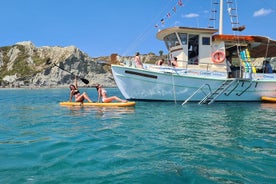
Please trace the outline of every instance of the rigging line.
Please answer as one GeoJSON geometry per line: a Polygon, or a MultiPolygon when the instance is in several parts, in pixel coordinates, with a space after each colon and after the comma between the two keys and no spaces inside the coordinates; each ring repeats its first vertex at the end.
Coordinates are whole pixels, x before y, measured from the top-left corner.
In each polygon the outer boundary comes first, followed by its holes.
{"type": "Polygon", "coordinates": [[[167,11],[169,4],[171,4],[171,2],[167,1],[167,2],[166,6],[165,4],[163,10],[160,14],[156,15],[154,19],[154,23],[150,23],[140,35],[135,39],[125,51],[123,55],[125,55],[129,53],[130,52],[134,52],[134,49],[139,45],[141,41],[145,40],[145,39],[153,29],[155,29],[157,28],[154,28],[154,24],[157,20],[158,17],[161,17],[162,13],[163,15],[165,11],[167,11]]]}
{"type": "MultiPolygon", "coordinates": [[[[142,41],[146,39],[151,31],[157,28],[154,28],[154,25],[156,25],[152,23],[150,24],[149,24],[143,32],[134,40],[126,50],[123,55],[125,55],[130,52],[134,52],[134,50],[142,41]]],[[[176,0],[177,3],[174,2],[176,1],[171,0],[173,1],[165,1],[168,3],[162,7],[164,7],[160,14],[158,15],[154,18],[155,23],[157,22],[157,17],[166,17],[160,15],[168,15],[163,12],[168,12],[169,7],[172,7],[172,5],[177,5],[179,0],[176,0]]],[[[176,14],[175,12],[174,14],[176,14]]]]}

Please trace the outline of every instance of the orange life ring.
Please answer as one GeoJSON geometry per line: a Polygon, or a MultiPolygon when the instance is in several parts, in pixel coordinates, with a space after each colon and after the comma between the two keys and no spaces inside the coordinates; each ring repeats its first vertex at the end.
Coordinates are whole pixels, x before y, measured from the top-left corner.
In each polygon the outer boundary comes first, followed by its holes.
{"type": "Polygon", "coordinates": [[[212,61],[216,64],[222,63],[225,59],[225,53],[221,51],[217,51],[218,52],[214,52],[212,55],[212,61]]]}

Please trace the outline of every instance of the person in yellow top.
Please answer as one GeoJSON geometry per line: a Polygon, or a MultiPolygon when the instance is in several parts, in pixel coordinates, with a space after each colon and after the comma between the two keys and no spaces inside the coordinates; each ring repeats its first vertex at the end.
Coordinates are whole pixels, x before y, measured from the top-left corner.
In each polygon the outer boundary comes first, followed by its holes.
{"type": "Polygon", "coordinates": [[[107,91],[101,86],[103,85],[98,84],[95,86],[98,92],[98,102],[100,102],[100,98],[102,98],[102,102],[107,103],[109,103],[113,101],[114,100],[121,102],[127,102],[127,100],[123,100],[116,96],[114,96],[108,97],[107,95],[107,91]]]}

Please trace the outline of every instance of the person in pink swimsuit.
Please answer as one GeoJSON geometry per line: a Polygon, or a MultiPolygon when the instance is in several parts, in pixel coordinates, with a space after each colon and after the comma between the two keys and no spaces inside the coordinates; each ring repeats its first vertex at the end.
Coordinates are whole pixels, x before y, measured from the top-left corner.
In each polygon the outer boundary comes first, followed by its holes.
{"type": "Polygon", "coordinates": [[[140,53],[138,52],[137,52],[134,58],[136,67],[139,68],[143,68],[143,64],[140,57],[140,53]]]}
{"type": "Polygon", "coordinates": [[[107,103],[109,103],[113,101],[114,100],[121,102],[127,102],[127,100],[123,100],[116,96],[114,96],[108,97],[107,95],[107,91],[101,86],[103,85],[98,84],[95,86],[98,92],[98,102],[100,102],[100,98],[102,98],[102,102],[107,103]]]}

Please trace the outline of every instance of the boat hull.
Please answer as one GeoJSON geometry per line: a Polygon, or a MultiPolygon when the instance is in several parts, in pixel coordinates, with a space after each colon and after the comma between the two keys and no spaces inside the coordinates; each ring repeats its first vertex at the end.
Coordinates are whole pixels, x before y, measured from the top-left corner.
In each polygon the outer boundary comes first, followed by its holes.
{"type": "Polygon", "coordinates": [[[135,106],[136,102],[127,102],[123,103],[119,102],[107,103],[99,103],[91,102],[93,103],[83,102],[85,103],[77,102],[59,102],[60,106],[89,106],[96,107],[94,106],[101,107],[126,107],[135,106]]]}
{"type": "Polygon", "coordinates": [[[215,101],[261,101],[262,96],[276,96],[276,76],[269,77],[266,79],[260,79],[265,77],[260,75],[257,80],[245,79],[237,79],[233,78],[229,79],[223,74],[214,72],[194,71],[189,73],[183,69],[176,70],[172,68],[169,70],[156,71],[158,70],[141,69],[117,65],[112,65],[112,70],[115,81],[122,94],[126,99],[135,100],[147,100],[170,101],[184,101],[190,97],[190,101],[200,101],[209,93],[216,90],[225,80],[235,80],[215,101]],[[191,97],[193,93],[200,88],[203,87],[198,92],[191,97]]]}

